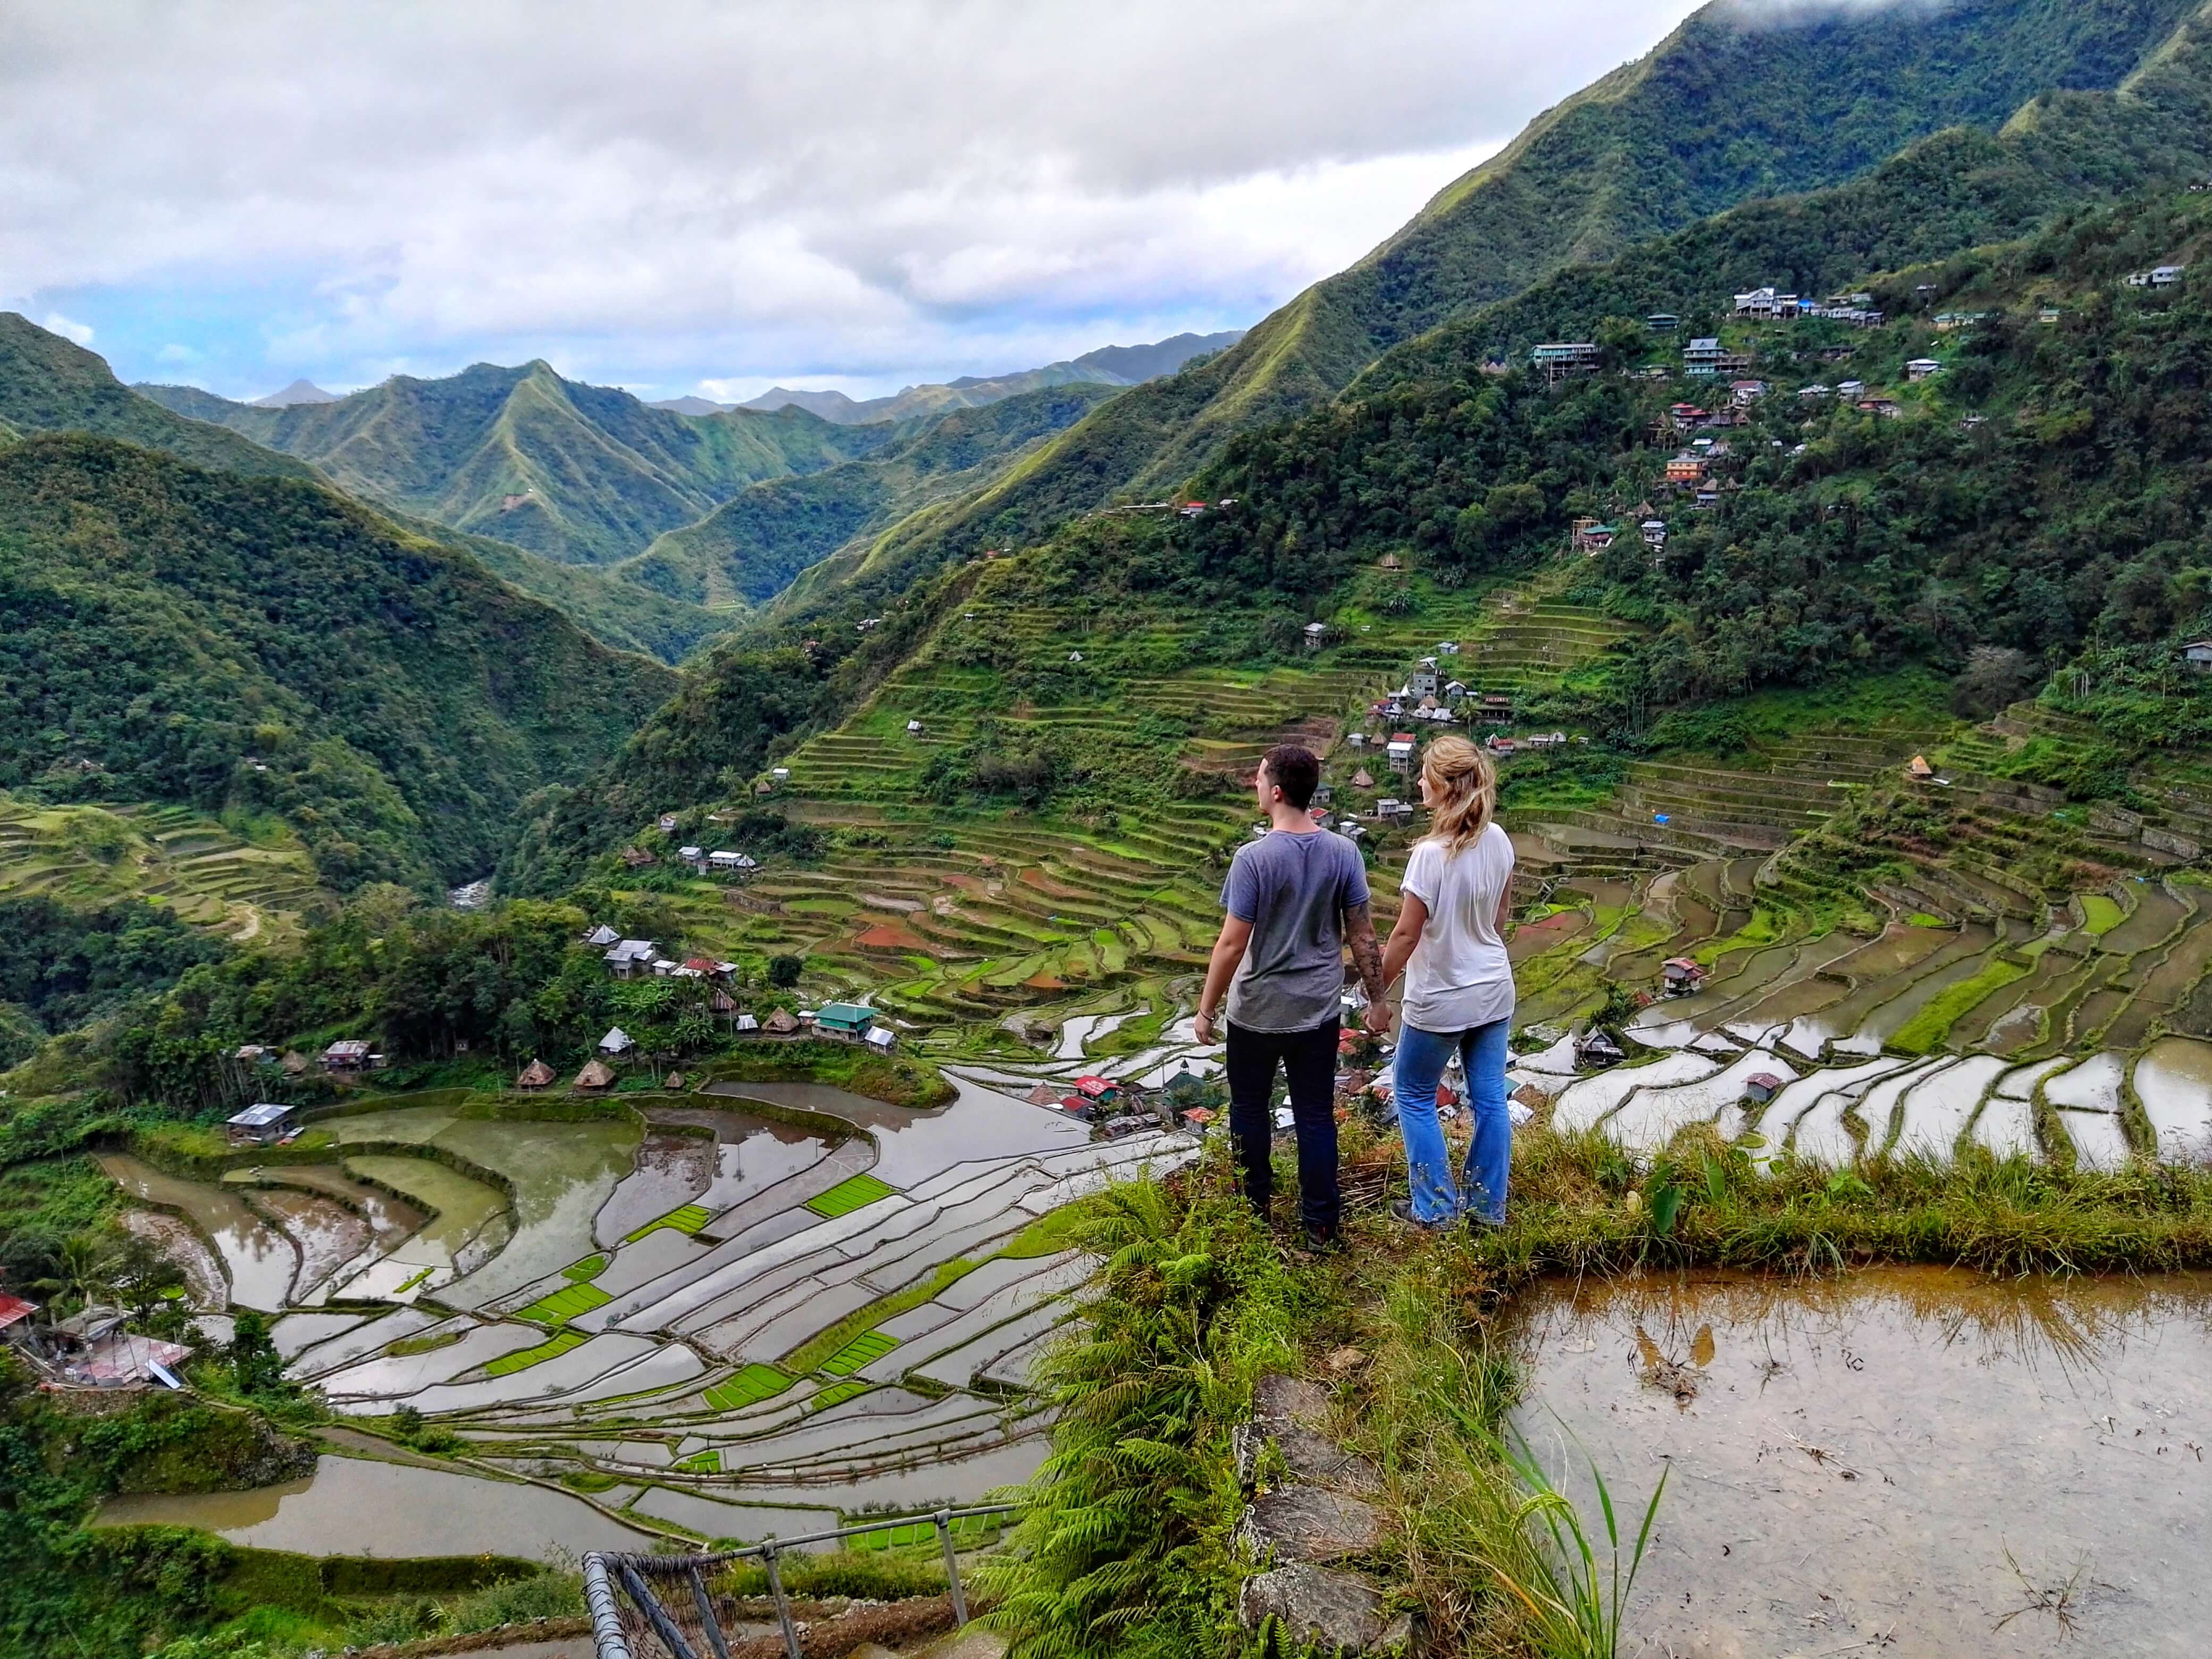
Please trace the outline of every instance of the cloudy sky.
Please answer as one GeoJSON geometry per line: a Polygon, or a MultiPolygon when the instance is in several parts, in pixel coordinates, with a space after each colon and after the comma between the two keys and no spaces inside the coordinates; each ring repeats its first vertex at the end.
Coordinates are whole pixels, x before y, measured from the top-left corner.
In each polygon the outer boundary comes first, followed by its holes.
{"type": "Polygon", "coordinates": [[[164,379],[252,397],[301,374],[335,389],[541,356],[569,375],[660,394],[745,398],[776,381],[871,393],[915,381],[1028,367],[1102,345],[1249,325],[1311,281],[1356,258],[1546,106],[1661,40],[1693,0],[472,0],[467,4],[0,1],[0,305],[92,345],[127,380],[164,379]]]}

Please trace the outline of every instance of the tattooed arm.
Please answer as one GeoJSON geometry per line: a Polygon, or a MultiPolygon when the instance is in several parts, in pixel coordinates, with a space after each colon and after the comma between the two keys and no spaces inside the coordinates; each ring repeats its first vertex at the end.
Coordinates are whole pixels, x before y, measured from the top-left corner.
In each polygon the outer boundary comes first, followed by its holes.
{"type": "Polygon", "coordinates": [[[1366,1022],[1370,1031],[1387,1031],[1389,1018],[1386,995],[1389,982],[1383,972],[1382,955],[1372,924],[1370,903],[1364,902],[1346,908],[1343,914],[1344,936],[1369,1000],[1366,1022]]]}

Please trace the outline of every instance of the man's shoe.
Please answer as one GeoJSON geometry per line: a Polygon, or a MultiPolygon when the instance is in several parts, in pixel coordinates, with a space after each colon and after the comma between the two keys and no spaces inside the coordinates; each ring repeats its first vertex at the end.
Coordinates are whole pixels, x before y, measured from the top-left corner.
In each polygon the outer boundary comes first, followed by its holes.
{"type": "Polygon", "coordinates": [[[1344,1242],[1340,1231],[1333,1231],[1324,1233],[1301,1227],[1298,1244],[1303,1251],[1314,1255],[1336,1254],[1344,1249],[1344,1242]]]}
{"type": "Polygon", "coordinates": [[[1428,1233],[1441,1233],[1448,1231],[1451,1224],[1448,1222],[1429,1222],[1419,1219],[1415,1214],[1410,1200],[1393,1200],[1389,1206],[1390,1214],[1399,1221],[1428,1233]]]}

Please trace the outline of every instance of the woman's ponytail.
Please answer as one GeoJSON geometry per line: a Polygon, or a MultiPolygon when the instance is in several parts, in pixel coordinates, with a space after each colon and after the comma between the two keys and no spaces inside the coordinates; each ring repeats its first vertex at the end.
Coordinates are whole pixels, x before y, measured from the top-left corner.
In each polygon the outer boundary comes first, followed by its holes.
{"type": "Polygon", "coordinates": [[[1449,854],[1455,855],[1480,840],[1495,817],[1497,784],[1493,766],[1478,745],[1462,737],[1445,736],[1430,744],[1423,757],[1422,775],[1430,788],[1431,829],[1428,839],[1443,843],[1449,854]]]}

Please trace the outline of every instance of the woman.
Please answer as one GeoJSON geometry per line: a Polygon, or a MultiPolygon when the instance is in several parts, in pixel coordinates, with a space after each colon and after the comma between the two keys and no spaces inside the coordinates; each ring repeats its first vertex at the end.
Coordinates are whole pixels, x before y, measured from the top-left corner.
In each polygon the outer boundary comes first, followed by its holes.
{"type": "Polygon", "coordinates": [[[1480,1224],[1503,1224],[1511,1149],[1504,1071],[1515,990],[1502,933],[1510,916],[1514,853],[1510,837],[1495,820],[1496,774],[1480,748],[1464,738],[1445,736],[1427,748],[1419,777],[1422,798],[1431,814],[1431,832],[1415,845],[1402,884],[1402,907],[1385,951],[1382,976],[1387,985],[1406,972],[1393,1082],[1411,1179],[1412,1199],[1393,1206],[1399,1217],[1430,1230],[1448,1227],[1463,1212],[1480,1224]],[[1453,1054],[1462,1055],[1474,1130],[1462,1181],[1455,1185],[1435,1101],[1439,1078],[1453,1054]]]}

